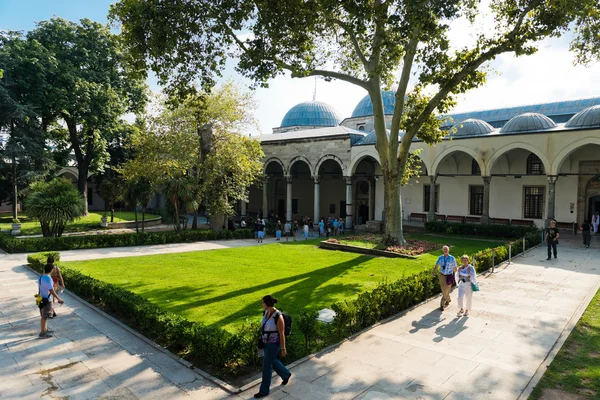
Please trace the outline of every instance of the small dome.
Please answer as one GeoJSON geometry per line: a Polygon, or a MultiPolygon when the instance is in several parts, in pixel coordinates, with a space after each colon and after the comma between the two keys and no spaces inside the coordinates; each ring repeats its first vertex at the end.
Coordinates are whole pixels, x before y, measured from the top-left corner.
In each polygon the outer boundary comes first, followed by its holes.
{"type": "MultiPolygon", "coordinates": [[[[352,113],[351,117],[353,118],[357,117],[372,116],[373,114],[373,108],[371,99],[369,95],[366,95],[356,106],[352,113]]],[[[395,103],[395,91],[382,91],[382,98],[384,106],[384,115],[392,115],[394,111],[395,103]]]]}
{"type": "Polygon", "coordinates": [[[494,131],[494,128],[488,123],[482,120],[478,119],[468,119],[452,126],[457,130],[451,136],[472,136],[485,135],[490,133],[494,131]]]}
{"type": "MultiPolygon", "coordinates": [[[[376,133],[375,130],[373,130],[370,132],[356,143],[358,145],[375,145],[377,141],[376,133]]],[[[399,139],[400,139],[404,136],[405,132],[401,131],[400,131],[398,135],[399,139]]],[[[386,129],[387,134],[389,139],[390,134],[390,130],[386,129]]]]}
{"type": "Polygon", "coordinates": [[[585,109],[574,115],[565,125],[566,128],[585,128],[600,127],[600,105],[596,105],[585,109]]]}
{"type": "Polygon", "coordinates": [[[311,101],[298,104],[291,108],[284,117],[281,123],[281,127],[306,126],[316,126],[331,127],[338,126],[342,119],[341,114],[334,108],[328,104],[317,101],[311,101]]]}
{"type": "Polygon", "coordinates": [[[505,124],[500,131],[500,133],[507,134],[513,133],[530,132],[549,130],[557,126],[551,119],[544,115],[536,113],[525,113],[514,117],[505,124]]]}

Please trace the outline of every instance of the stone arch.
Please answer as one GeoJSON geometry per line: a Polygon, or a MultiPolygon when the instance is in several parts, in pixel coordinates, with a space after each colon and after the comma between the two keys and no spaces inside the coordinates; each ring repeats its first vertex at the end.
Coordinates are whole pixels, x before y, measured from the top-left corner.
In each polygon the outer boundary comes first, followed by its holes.
{"type": "Polygon", "coordinates": [[[550,171],[550,175],[558,175],[561,167],[565,159],[572,153],[578,149],[585,145],[592,144],[600,145],[600,138],[596,137],[586,137],[571,143],[562,149],[556,156],[553,161],[550,169],[546,171],[550,171]]]}
{"type": "Polygon", "coordinates": [[[76,180],[78,179],[78,171],[76,168],[72,168],[66,167],[64,168],[63,168],[55,175],[58,177],[62,176],[66,176],[70,175],[71,176],[76,180]]]}
{"type": "Polygon", "coordinates": [[[549,160],[544,152],[532,145],[524,142],[513,142],[500,148],[494,152],[488,161],[485,170],[485,175],[482,170],[482,176],[491,176],[491,171],[494,165],[499,158],[507,153],[512,150],[519,149],[525,150],[529,151],[539,157],[543,164],[547,175],[551,171],[550,166],[549,160]]]}
{"type": "Polygon", "coordinates": [[[476,160],[479,165],[482,172],[482,177],[485,165],[482,159],[478,153],[471,148],[460,145],[453,145],[448,148],[440,153],[436,158],[433,163],[432,167],[427,171],[432,175],[436,175],[439,167],[446,157],[456,152],[463,152],[470,155],[474,159],[476,160]]]}
{"type": "Polygon", "coordinates": [[[285,166],[283,162],[277,157],[269,157],[263,164],[263,171],[266,175],[266,170],[268,166],[271,162],[275,162],[279,164],[281,166],[284,176],[287,175],[288,175],[288,171],[285,166]]]}
{"type": "Polygon", "coordinates": [[[320,168],[323,163],[328,160],[332,160],[338,163],[341,169],[344,176],[348,176],[348,171],[345,165],[342,160],[338,157],[332,154],[328,154],[323,156],[322,156],[317,163],[315,167],[314,172],[314,173],[316,177],[319,173],[320,168]]]}
{"type": "Polygon", "coordinates": [[[351,162],[350,169],[350,175],[354,175],[358,166],[365,158],[370,157],[372,158],[380,165],[379,157],[376,151],[372,151],[366,150],[357,155],[351,162]]]}
{"type": "Polygon", "coordinates": [[[288,175],[291,171],[293,165],[298,161],[302,161],[306,163],[309,168],[311,175],[315,176],[315,172],[314,170],[311,162],[304,156],[297,156],[290,160],[290,161],[288,165],[288,175]]]}

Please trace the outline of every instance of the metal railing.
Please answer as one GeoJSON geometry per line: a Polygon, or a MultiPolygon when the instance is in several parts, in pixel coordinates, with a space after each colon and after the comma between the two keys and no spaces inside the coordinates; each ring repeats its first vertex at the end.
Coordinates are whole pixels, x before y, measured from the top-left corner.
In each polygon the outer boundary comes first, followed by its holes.
{"type": "MultiPolygon", "coordinates": [[[[513,258],[512,249],[513,245],[517,243],[522,240],[522,252],[518,255],[514,255],[517,256],[525,257],[526,245],[526,237],[521,237],[523,238],[508,243],[508,264],[512,264],[512,256],[513,258]]],[[[491,270],[492,274],[495,270],[496,248],[493,248],[479,256],[485,256],[491,253],[492,259],[492,263],[491,270]]],[[[473,265],[476,269],[476,257],[473,255],[472,260],[473,265]]],[[[542,230],[542,242],[544,241],[543,232],[542,230]]]]}

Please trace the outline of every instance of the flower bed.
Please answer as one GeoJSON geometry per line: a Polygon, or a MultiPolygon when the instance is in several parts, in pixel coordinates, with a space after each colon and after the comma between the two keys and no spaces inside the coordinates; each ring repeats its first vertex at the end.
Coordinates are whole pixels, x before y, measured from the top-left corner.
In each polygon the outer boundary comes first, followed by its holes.
{"type": "Polygon", "coordinates": [[[382,236],[375,234],[365,234],[363,235],[356,235],[344,237],[339,239],[334,238],[330,238],[325,242],[329,243],[377,250],[410,256],[417,256],[441,248],[441,244],[423,240],[407,240],[407,244],[402,246],[388,246],[381,244],[382,236]]]}

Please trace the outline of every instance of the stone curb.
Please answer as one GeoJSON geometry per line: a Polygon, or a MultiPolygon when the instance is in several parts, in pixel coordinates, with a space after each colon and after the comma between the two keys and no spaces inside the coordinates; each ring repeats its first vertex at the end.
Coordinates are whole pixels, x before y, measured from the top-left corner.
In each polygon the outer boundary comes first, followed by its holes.
{"type": "Polygon", "coordinates": [[[527,386],[523,390],[517,400],[524,400],[528,399],[530,395],[535,388],[554,359],[566,341],[591,302],[598,290],[600,290],[600,278],[597,278],[595,283],[577,309],[563,330],[546,357],[540,364],[535,373],[531,378],[527,386]]]}
{"type": "MultiPolygon", "coordinates": [[[[223,389],[233,394],[240,393],[240,388],[231,385],[213,376],[202,370],[195,367],[189,362],[177,356],[133,329],[96,307],[86,301],[67,289],[64,289],[68,294],[83,304],[83,305],[109,320],[162,353],[186,367],[206,379],[214,383],[223,389]]],[[[26,264],[23,264],[24,267],[39,276],[40,274],[26,264]]]]}
{"type": "MultiPolygon", "coordinates": [[[[339,342],[326,347],[317,352],[304,357],[286,366],[286,368],[290,369],[295,367],[320,355],[325,354],[335,349],[344,343],[352,340],[358,336],[371,330],[381,325],[399,318],[402,317],[409,312],[419,307],[437,299],[442,295],[440,293],[439,295],[433,296],[411,307],[385,319],[361,331],[354,334],[339,342]]],[[[243,392],[251,388],[260,384],[262,380],[262,378],[259,373],[254,380],[240,388],[240,392],[243,392]]],[[[492,268],[491,268],[479,274],[486,279],[493,275],[492,268]]],[[[508,259],[493,267],[497,269],[503,264],[508,263],[508,259]]],[[[526,254],[540,246],[540,244],[525,251],[526,254]]],[[[524,253],[519,253],[520,254],[511,258],[515,259],[524,253]]],[[[507,268],[509,264],[506,264],[503,269],[507,268]]],[[[276,376],[274,372],[272,376],[276,376]]]]}

